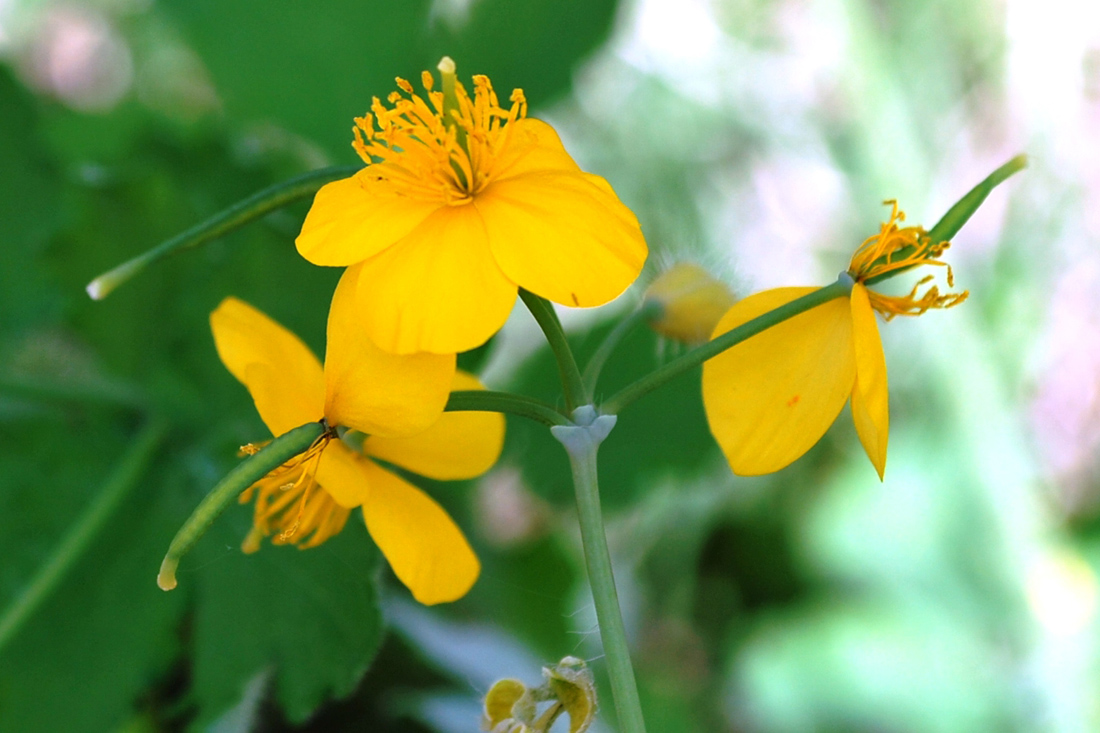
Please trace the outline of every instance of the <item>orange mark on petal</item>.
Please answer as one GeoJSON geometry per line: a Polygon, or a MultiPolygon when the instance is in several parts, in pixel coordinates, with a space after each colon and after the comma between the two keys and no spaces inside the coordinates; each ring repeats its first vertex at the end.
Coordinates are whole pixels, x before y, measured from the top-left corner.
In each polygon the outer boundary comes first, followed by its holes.
{"type": "Polygon", "coordinates": [[[796,405],[800,400],[800,395],[796,394],[787,402],[787,407],[792,407],[796,405]]]}

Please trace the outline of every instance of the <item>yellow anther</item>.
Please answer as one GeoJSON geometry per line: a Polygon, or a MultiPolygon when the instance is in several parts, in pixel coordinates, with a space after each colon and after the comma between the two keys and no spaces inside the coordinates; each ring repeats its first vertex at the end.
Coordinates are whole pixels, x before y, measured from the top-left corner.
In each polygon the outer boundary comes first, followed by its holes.
{"type": "MultiPolygon", "coordinates": [[[[886,274],[922,265],[945,267],[947,287],[954,287],[953,269],[938,258],[951,246],[948,241],[932,242],[922,226],[900,227],[899,223],[905,221],[905,213],[899,209],[896,200],[888,200],[883,203],[892,207],[889,220],[881,225],[879,233],[866,239],[853,255],[848,272],[856,282],[863,283],[886,274]]],[[[969,292],[940,294],[938,287],[933,285],[921,295],[919,290],[935,279],[929,275],[919,280],[907,296],[887,296],[868,289],[869,300],[873,308],[889,320],[898,315],[919,315],[932,308],[950,308],[966,300],[969,292]]]]}

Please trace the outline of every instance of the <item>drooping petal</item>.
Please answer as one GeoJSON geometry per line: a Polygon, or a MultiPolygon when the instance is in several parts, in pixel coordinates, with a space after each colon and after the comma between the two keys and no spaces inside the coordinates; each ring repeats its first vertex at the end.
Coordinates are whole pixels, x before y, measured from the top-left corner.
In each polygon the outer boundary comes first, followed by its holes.
{"type": "Polygon", "coordinates": [[[366,335],[363,315],[358,306],[356,294],[358,272],[350,267],[340,280],[333,297],[328,320],[325,371],[325,415],[330,424],[352,428],[373,435],[408,435],[425,429],[438,419],[447,401],[455,368],[455,355],[422,353],[400,355],[387,352],[377,347],[366,335]]]}
{"type": "Polygon", "coordinates": [[[320,420],[323,415],[325,387],[321,364],[309,349],[298,337],[254,307],[236,298],[225,298],[209,317],[218,355],[229,371],[247,387],[265,424],[276,436],[308,422],[320,420]]]}
{"type": "MultiPolygon", "coordinates": [[[[371,436],[364,443],[364,452],[370,456],[384,460],[430,478],[441,480],[453,480],[471,478],[487,471],[498,459],[503,446],[505,427],[504,416],[498,413],[486,412],[446,412],[425,431],[409,437],[396,438],[371,436]]],[[[459,370],[454,377],[452,390],[475,390],[484,388],[476,378],[459,370]]]]}
{"type": "Polygon", "coordinates": [[[462,532],[442,507],[421,490],[392,473],[369,461],[365,461],[370,479],[369,499],[362,506],[367,529],[398,577],[409,589],[418,601],[427,605],[456,600],[466,594],[479,575],[480,565],[462,532]]]}
{"type": "Polygon", "coordinates": [[[315,475],[317,483],[342,507],[349,508],[360,506],[369,496],[369,475],[366,468],[368,462],[338,440],[333,440],[326,445],[320,457],[315,475]]]}
{"type": "Polygon", "coordinates": [[[865,287],[858,283],[853,286],[850,306],[853,325],[854,352],[856,363],[856,381],[851,398],[851,407],[856,430],[862,444],[881,480],[884,474],[887,451],[889,424],[887,367],[874,312],[865,287]]]}
{"type": "Polygon", "coordinates": [[[373,174],[369,166],[353,176],[327,184],[318,191],[296,240],[297,249],[304,258],[316,265],[345,266],[362,261],[395,243],[421,224],[440,205],[438,201],[424,200],[403,194],[388,181],[373,174]]]}
{"type": "Polygon", "coordinates": [[[597,306],[616,298],[636,279],[649,253],[639,225],[631,211],[619,201],[605,180],[597,176],[579,172],[533,172],[492,183],[473,203],[482,214],[493,253],[503,272],[518,285],[552,301],[569,306],[597,306]]]}
{"type": "Polygon", "coordinates": [[[367,335],[385,351],[403,354],[425,351],[440,354],[452,354],[475,348],[487,340],[505,323],[516,297],[516,286],[502,273],[490,251],[482,219],[473,204],[441,209],[430,216],[415,230],[395,245],[357,266],[358,278],[357,296],[367,335]]]}
{"type": "MultiPolygon", "coordinates": [[[[731,348],[703,364],[703,400],[711,430],[737,475],[757,475],[778,471],[801,456],[820,439],[850,396],[855,377],[851,310],[847,298],[837,298],[787,320],[731,348]]],[[[735,304],[714,329],[716,336],[814,290],[810,288],[782,288],[760,292],[735,304]]]]}

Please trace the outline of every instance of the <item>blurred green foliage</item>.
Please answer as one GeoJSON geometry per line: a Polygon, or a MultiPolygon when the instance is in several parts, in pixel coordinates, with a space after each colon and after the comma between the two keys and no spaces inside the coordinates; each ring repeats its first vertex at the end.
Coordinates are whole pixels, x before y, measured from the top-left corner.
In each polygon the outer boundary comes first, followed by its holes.
{"type": "MultiPolygon", "coordinates": [[[[1006,79],[1004,3],[726,0],[677,6],[678,18],[707,7],[715,22],[681,37],[684,68],[673,73],[646,54],[684,28],[637,29],[620,19],[661,4],[566,0],[452,2],[168,0],[153,4],[92,0],[82,4],[14,3],[27,16],[75,7],[110,19],[132,52],[134,90],[108,109],[83,112],[43,88],[30,53],[10,52],[0,80],[0,612],[11,607],[82,518],[154,416],[171,427],[122,505],[27,623],[0,651],[0,731],[471,731],[479,697],[496,676],[538,681],[539,664],[584,655],[607,690],[575,527],[567,458],[543,428],[511,419],[502,467],[479,483],[418,482],[450,511],[482,557],[483,575],[468,597],[440,609],[410,605],[358,520],[316,551],[266,547],[253,556],[239,552],[251,509],[232,507],[181,565],[178,591],[161,593],[153,580],[173,531],[235,461],[238,445],[267,437],[249,398],[216,358],[206,319],[222,298],[232,294],[258,306],[323,354],[324,319],[338,272],[305,264],[292,248],[306,205],[289,208],[216,242],[159,263],[99,304],[82,290],[90,278],[274,182],[320,165],[356,162],[349,144],[352,117],[448,53],[461,74],[487,73],[501,94],[522,86],[535,116],[549,114],[584,167],[606,176],[642,220],[657,268],[686,255],[727,277],[739,292],[819,271],[831,277],[878,221],[881,198],[899,196],[915,222],[928,223],[1003,157],[996,141],[1016,140],[1006,79]],[[722,61],[691,66],[701,48],[722,61]],[[762,228],[762,209],[782,223],[762,228]],[[757,266],[769,257],[772,281],[757,266]]],[[[1058,478],[1039,474],[1025,428],[1037,338],[1055,270],[1071,269],[1049,245],[1060,231],[1078,234],[1089,185],[1038,164],[1030,194],[1004,197],[955,241],[960,283],[973,291],[966,308],[882,327],[890,370],[893,435],[885,485],[865,462],[846,414],[809,455],[774,477],[733,478],[706,431],[697,375],[686,375],[627,409],[601,451],[602,499],[650,731],[1075,731],[1096,729],[1096,511],[1081,510],[1069,532],[1052,506],[1058,478]],[[1036,611],[1035,566],[1056,580],[1047,617],[1036,611]]],[[[545,348],[500,371],[497,342],[459,358],[467,369],[497,368],[501,387],[555,402],[556,368],[545,348]]],[[[606,396],[671,357],[678,348],[641,329],[631,334],[607,365],[598,392],[606,396]]],[[[606,318],[569,331],[582,364],[613,325],[606,318]]],[[[602,723],[614,728],[614,708],[603,694],[602,723]]]]}

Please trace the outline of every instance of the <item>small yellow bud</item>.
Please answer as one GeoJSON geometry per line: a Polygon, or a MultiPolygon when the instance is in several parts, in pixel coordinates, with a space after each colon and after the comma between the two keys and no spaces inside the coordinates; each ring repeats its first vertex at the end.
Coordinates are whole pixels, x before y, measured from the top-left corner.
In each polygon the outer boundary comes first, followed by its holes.
{"type": "Polygon", "coordinates": [[[727,286],[696,264],[681,262],[662,273],[650,285],[643,296],[646,305],[655,304],[660,307],[650,322],[652,328],[664,336],[691,344],[697,344],[707,342],[718,322],[734,303],[736,298],[727,286]]]}

